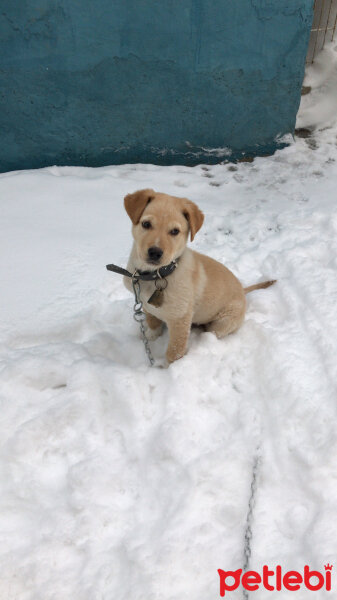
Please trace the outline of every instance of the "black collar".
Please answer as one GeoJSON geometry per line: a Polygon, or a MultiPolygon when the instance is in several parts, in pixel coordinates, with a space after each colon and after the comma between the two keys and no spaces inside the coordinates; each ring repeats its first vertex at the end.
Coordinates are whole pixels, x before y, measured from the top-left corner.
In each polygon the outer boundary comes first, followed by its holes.
{"type": "Polygon", "coordinates": [[[144,271],[136,270],[133,274],[126,270],[113,264],[106,265],[107,269],[114,272],[131,278],[135,277],[139,280],[150,281],[154,281],[159,279],[163,279],[170,275],[175,270],[178,265],[178,259],[172,261],[169,265],[165,265],[153,271],[144,271]]]}

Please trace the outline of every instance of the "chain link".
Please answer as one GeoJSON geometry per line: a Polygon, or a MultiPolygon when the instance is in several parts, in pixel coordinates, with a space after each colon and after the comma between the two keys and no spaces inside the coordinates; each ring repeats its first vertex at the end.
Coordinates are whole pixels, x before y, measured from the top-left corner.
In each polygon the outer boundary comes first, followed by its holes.
{"type": "Polygon", "coordinates": [[[143,304],[140,298],[140,284],[135,271],[132,278],[132,284],[135,297],[135,301],[133,309],[134,311],[134,319],[139,323],[142,340],[144,344],[145,350],[152,367],[154,365],[154,361],[146,334],[145,330],[144,323],[146,316],[143,310],[143,304]]]}
{"type": "MultiPolygon", "coordinates": [[[[260,466],[261,458],[258,447],[253,464],[251,486],[251,491],[249,500],[244,539],[244,557],[243,572],[248,571],[251,555],[252,528],[253,514],[254,506],[255,506],[257,486],[257,479],[260,466]]],[[[243,589],[243,596],[244,600],[248,600],[249,596],[247,590],[243,589]]]]}

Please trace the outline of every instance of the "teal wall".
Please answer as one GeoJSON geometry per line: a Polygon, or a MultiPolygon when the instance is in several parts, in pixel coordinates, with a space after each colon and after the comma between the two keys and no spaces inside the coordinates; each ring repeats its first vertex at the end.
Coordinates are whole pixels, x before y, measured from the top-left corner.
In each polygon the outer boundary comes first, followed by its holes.
{"type": "Polygon", "coordinates": [[[268,153],[276,149],[275,137],[293,131],[303,76],[307,44],[311,25],[313,0],[2,0],[0,15],[0,171],[33,168],[54,164],[95,166],[125,162],[183,163],[216,162],[225,158],[237,159],[244,154],[268,153]]]}

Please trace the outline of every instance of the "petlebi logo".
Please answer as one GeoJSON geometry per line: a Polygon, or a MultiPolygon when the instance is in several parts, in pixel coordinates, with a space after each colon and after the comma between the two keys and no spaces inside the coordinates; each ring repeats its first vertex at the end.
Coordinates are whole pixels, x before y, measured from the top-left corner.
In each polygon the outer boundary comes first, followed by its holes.
{"type": "MultiPolygon", "coordinates": [[[[246,591],[255,591],[262,587],[269,591],[280,591],[285,590],[295,591],[304,587],[311,591],[316,591],[323,588],[328,591],[331,591],[331,573],[333,565],[328,564],[324,565],[325,570],[324,574],[316,570],[311,570],[309,566],[305,565],[303,570],[303,574],[294,570],[283,572],[282,567],[278,564],[274,570],[270,569],[267,565],[264,565],[261,574],[256,571],[247,571],[242,576],[242,568],[235,571],[226,571],[218,569],[220,580],[220,596],[223,597],[229,592],[236,590],[241,585],[246,591]]],[[[230,600],[230,594],[226,595],[230,600]]]]}

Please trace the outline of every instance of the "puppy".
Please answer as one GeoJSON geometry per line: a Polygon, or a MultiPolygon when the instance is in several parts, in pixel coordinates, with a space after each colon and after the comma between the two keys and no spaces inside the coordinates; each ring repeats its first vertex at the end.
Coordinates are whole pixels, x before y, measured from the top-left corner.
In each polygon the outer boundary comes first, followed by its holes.
{"type": "MultiPolygon", "coordinates": [[[[162,332],[163,322],[168,326],[169,342],[166,354],[167,361],[171,363],[180,358],[186,353],[191,324],[204,325],[206,330],[215,333],[217,337],[221,338],[237,330],[244,320],[246,305],[245,293],[253,290],[270,286],[275,281],[269,281],[254,285],[244,289],[239,281],[230,270],[215,260],[186,247],[189,234],[192,241],[204,222],[204,215],[195,204],[187,199],[156,192],[151,189],[145,189],[127,195],[124,200],[125,208],[132,222],[132,231],[134,242],[127,268],[132,273],[136,271],[154,271],[177,260],[177,266],[167,278],[167,286],[163,292],[161,305],[156,307],[151,300],[156,289],[155,281],[140,281],[140,296],[146,316],[148,339],[156,339],[162,332]]],[[[124,284],[132,292],[132,284],[130,278],[124,276],[124,284]]]]}

